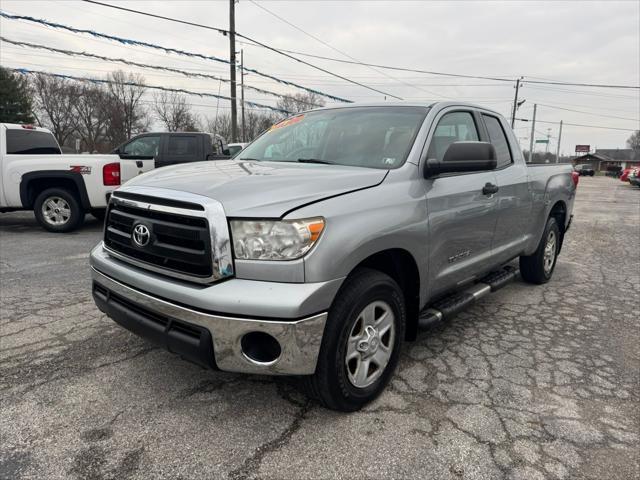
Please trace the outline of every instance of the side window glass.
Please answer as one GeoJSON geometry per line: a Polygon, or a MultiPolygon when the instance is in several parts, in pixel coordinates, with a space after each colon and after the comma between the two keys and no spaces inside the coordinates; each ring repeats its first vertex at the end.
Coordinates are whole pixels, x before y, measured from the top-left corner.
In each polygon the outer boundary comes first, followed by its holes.
{"type": "Polygon", "coordinates": [[[124,146],[123,151],[124,154],[135,156],[157,156],[158,152],[160,137],[158,136],[147,136],[135,139],[124,146]]]}
{"type": "Polygon", "coordinates": [[[479,137],[473,117],[470,112],[452,112],[444,115],[440,120],[436,128],[428,150],[428,158],[434,158],[442,162],[445,152],[452,143],[460,141],[478,141],[479,137]]]}
{"type": "Polygon", "coordinates": [[[483,114],[483,118],[488,131],[489,137],[491,142],[495,148],[497,156],[497,168],[501,168],[510,165],[512,162],[512,158],[508,142],[504,131],[499,120],[495,117],[483,114]]]}
{"type": "Polygon", "coordinates": [[[191,157],[195,158],[197,154],[197,138],[194,136],[169,136],[167,151],[168,156],[179,157],[191,157]]]}

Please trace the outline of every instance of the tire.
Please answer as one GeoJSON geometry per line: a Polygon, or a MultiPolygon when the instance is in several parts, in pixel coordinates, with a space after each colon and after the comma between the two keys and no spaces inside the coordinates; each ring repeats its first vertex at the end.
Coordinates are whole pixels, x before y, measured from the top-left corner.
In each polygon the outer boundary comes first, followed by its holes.
{"type": "Polygon", "coordinates": [[[102,222],[104,222],[104,221],[106,214],[106,208],[102,209],[92,209],[90,212],[93,217],[102,222]]]}
{"type": "Polygon", "coordinates": [[[529,256],[521,256],[519,260],[521,276],[526,282],[536,284],[542,284],[546,283],[551,279],[557,260],[561,240],[560,231],[555,217],[549,217],[545,226],[544,232],[535,253],[529,256]]]}
{"type": "Polygon", "coordinates": [[[69,232],[78,228],[83,223],[84,219],[85,213],[75,195],[67,190],[60,188],[50,188],[40,193],[36,198],[34,204],[34,214],[39,224],[48,231],[59,233],[69,232]],[[54,210],[59,209],[58,213],[54,210]]]}
{"type": "Polygon", "coordinates": [[[384,390],[396,367],[405,331],[406,313],[403,293],[397,283],[387,275],[373,269],[358,269],[348,277],[330,308],[314,376],[302,377],[301,386],[305,394],[329,409],[346,412],[356,411],[377,397],[384,390]],[[377,368],[378,362],[384,364],[386,356],[386,365],[377,368]],[[351,352],[350,359],[347,363],[347,352],[351,352]]]}

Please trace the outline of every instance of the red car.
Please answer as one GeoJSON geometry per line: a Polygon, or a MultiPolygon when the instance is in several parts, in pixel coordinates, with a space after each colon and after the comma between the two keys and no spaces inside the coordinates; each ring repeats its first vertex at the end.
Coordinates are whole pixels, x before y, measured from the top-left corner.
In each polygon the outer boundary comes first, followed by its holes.
{"type": "Polygon", "coordinates": [[[625,168],[622,172],[619,178],[620,178],[620,180],[624,182],[628,182],[629,180],[628,178],[630,173],[637,167],[633,167],[629,168],[625,168]]]}

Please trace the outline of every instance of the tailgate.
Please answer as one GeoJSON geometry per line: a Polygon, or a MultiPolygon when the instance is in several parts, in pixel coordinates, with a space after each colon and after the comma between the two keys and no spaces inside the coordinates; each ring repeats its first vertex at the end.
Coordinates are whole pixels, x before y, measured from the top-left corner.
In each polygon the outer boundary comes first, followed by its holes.
{"type": "Polygon", "coordinates": [[[155,158],[149,158],[147,159],[120,159],[121,171],[121,184],[122,184],[141,174],[153,169],[155,165],[155,158]]]}

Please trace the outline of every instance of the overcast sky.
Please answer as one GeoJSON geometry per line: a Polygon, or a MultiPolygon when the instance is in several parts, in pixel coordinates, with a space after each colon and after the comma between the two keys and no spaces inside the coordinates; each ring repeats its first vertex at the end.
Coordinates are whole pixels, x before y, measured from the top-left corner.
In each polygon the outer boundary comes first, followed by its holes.
{"type": "MultiPolygon", "coordinates": [[[[538,103],[538,119],[630,130],[611,130],[590,127],[564,126],[561,150],[569,155],[578,143],[600,148],[623,148],[631,130],[640,128],[640,91],[634,90],[536,85],[526,83],[526,79],[612,84],[640,85],[640,1],[619,2],[536,2],[268,1],[260,5],[358,61],[433,71],[508,78],[525,77],[520,99],[527,99],[517,116],[530,119],[534,103],[538,103]]],[[[216,32],[145,17],[78,1],[32,1],[0,0],[0,7],[7,13],[27,15],[70,26],[207,55],[228,57],[228,39],[216,32]]],[[[480,103],[509,117],[514,91],[513,84],[486,80],[465,79],[383,70],[300,56],[321,67],[406,100],[458,99],[480,103]]],[[[228,65],[173,55],[146,48],[129,46],[20,21],[0,19],[2,35],[12,40],[42,44],[57,48],[84,51],[141,62],[228,77],[228,65]]],[[[118,68],[143,74],[148,84],[228,95],[228,85],[211,80],[187,78],[180,75],[1,44],[0,63],[7,67],[18,67],[88,77],[101,77],[118,68]]],[[[330,76],[254,45],[238,44],[245,52],[245,66],[353,101],[384,101],[383,95],[330,76]]],[[[275,47],[343,59],[348,57],[278,19],[249,0],[240,0],[236,7],[236,31],[275,47]]],[[[144,11],[228,29],[228,1],[138,1],[132,0],[115,4],[144,11]]],[[[217,109],[228,112],[228,103],[190,95],[189,100],[201,116],[214,116],[217,109]]],[[[250,74],[245,83],[281,93],[295,93],[299,90],[250,74]]],[[[538,123],[536,139],[551,134],[551,151],[555,151],[558,126],[552,123],[538,123]]],[[[273,106],[276,100],[266,94],[247,91],[246,99],[273,106]]],[[[516,132],[523,146],[528,146],[530,124],[517,121],[516,132]]]]}

